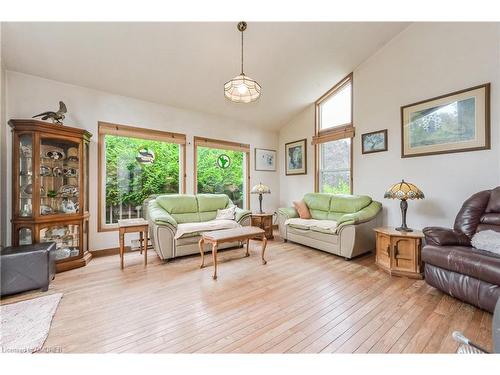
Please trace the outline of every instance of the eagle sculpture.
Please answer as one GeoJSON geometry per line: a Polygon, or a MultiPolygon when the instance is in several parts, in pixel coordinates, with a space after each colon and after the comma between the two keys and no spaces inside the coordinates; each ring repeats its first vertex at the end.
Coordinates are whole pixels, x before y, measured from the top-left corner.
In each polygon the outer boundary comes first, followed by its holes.
{"type": "Polygon", "coordinates": [[[63,125],[63,120],[65,119],[65,115],[63,114],[67,113],[67,109],[65,104],[61,101],[59,101],[59,109],[57,112],[49,111],[41,113],[37,115],[33,116],[33,118],[39,117],[43,120],[52,119],[52,122],[55,124],[63,125]]]}

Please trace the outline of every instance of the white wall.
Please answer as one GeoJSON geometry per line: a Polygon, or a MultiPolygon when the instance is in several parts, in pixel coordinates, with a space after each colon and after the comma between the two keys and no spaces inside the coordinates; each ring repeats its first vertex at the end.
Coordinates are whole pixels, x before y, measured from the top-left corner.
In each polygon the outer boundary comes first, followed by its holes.
{"type": "Polygon", "coordinates": [[[280,129],[279,136],[279,163],[280,167],[279,171],[280,183],[280,207],[286,207],[291,205],[292,201],[301,199],[305,193],[314,191],[314,148],[311,144],[312,136],[314,132],[314,105],[309,105],[286,125],[280,129]],[[286,176],[285,171],[285,144],[299,140],[307,138],[307,175],[286,176]]]}
{"type": "MultiPolygon", "coordinates": [[[[462,203],[468,196],[480,190],[500,185],[499,113],[500,59],[500,23],[414,23],[357,68],[354,72],[354,124],[356,128],[356,136],[354,142],[354,194],[367,194],[384,204],[384,223],[392,226],[400,223],[399,202],[383,199],[383,193],[392,184],[404,178],[420,187],[426,195],[426,200],[409,202],[408,225],[419,228],[429,225],[451,226],[462,203]],[[491,150],[418,157],[401,159],[401,139],[400,106],[487,82],[491,82],[491,150]],[[368,155],[361,155],[361,133],[388,128],[389,151],[368,155]]],[[[311,109],[306,115],[302,113],[280,131],[279,141],[280,160],[283,160],[284,141],[297,134],[310,140],[313,134],[314,113],[311,109]]],[[[300,186],[293,183],[290,177],[280,176],[281,186],[281,204],[290,204],[292,199],[300,199],[307,187],[312,192],[314,171],[310,169],[306,179],[301,180],[300,186]]]]}
{"type": "MultiPolygon", "coordinates": [[[[276,149],[278,142],[278,134],[260,129],[231,119],[161,105],[44,79],[7,70],[7,118],[27,118],[36,113],[56,107],[59,100],[63,100],[66,104],[69,112],[65,122],[68,126],[84,128],[93,134],[90,151],[90,213],[90,249],[95,250],[118,246],[117,233],[113,232],[97,233],[97,131],[98,121],[105,121],[148,128],[182,133],[186,134],[188,142],[186,163],[187,171],[187,193],[193,193],[193,150],[192,141],[194,136],[202,136],[251,144],[251,186],[261,181],[270,186],[272,193],[264,197],[263,208],[272,213],[278,206],[279,198],[279,183],[278,172],[264,172],[254,171],[254,147],[276,149]]],[[[10,219],[11,209],[11,193],[9,188],[8,208],[4,211],[10,219]]],[[[251,195],[251,208],[255,210],[258,206],[257,196],[251,195]]],[[[8,146],[8,154],[10,155],[11,142],[9,133],[8,146]]],[[[7,175],[11,174],[9,161],[7,175]]]]}
{"type": "MultiPolygon", "coordinates": [[[[360,193],[368,192],[376,199],[382,200],[385,189],[402,178],[418,185],[426,195],[426,200],[409,202],[408,225],[420,228],[430,225],[451,226],[461,205],[466,198],[475,192],[497,186],[500,182],[499,128],[500,42],[500,24],[474,23],[415,23],[405,30],[384,48],[365,62],[355,72],[354,109],[354,120],[358,136],[354,144],[354,190],[360,193]],[[400,106],[481,84],[491,81],[491,132],[492,146],[491,150],[406,158],[401,158],[401,139],[400,106]],[[360,137],[361,133],[388,128],[389,151],[368,155],[362,155],[360,137]]],[[[393,226],[400,222],[399,202],[384,200],[384,219],[393,226]]]]}

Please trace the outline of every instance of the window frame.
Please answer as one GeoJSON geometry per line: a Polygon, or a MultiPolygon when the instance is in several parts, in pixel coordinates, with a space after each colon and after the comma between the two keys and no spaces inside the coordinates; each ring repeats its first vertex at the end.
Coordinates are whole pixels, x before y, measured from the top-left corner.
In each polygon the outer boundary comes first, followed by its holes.
{"type": "Polygon", "coordinates": [[[193,194],[197,194],[197,163],[198,147],[204,147],[243,152],[245,153],[245,176],[244,180],[245,196],[245,209],[250,210],[250,145],[242,143],[222,140],[207,138],[205,137],[195,136],[193,143],[194,148],[193,153],[193,194]]]}
{"type": "Polygon", "coordinates": [[[350,147],[350,176],[349,181],[351,195],[353,192],[353,150],[355,131],[353,123],[354,93],[354,85],[353,74],[352,72],[338,82],[315,102],[314,134],[312,143],[314,146],[315,171],[314,178],[314,188],[315,192],[320,192],[320,144],[328,142],[347,138],[351,138],[350,147]],[[351,115],[351,123],[336,126],[321,130],[320,127],[320,108],[321,104],[334,95],[347,85],[349,82],[351,86],[351,103],[350,107],[351,115]]]}
{"type": "Polygon", "coordinates": [[[178,144],[180,148],[179,153],[179,169],[180,175],[179,181],[181,186],[179,187],[180,193],[186,194],[186,135],[179,133],[169,132],[113,123],[98,121],[98,232],[103,232],[118,231],[118,224],[106,224],[103,204],[105,203],[105,184],[104,180],[105,164],[105,135],[112,135],[149,140],[161,141],[165,142],[178,144]]]}

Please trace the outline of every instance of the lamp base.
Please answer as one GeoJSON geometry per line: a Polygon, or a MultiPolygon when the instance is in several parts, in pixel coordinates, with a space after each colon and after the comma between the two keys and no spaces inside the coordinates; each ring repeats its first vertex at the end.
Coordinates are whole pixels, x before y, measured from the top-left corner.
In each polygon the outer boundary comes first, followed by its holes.
{"type": "Polygon", "coordinates": [[[413,232],[413,229],[406,227],[398,227],[394,229],[401,232],[413,232]]]}

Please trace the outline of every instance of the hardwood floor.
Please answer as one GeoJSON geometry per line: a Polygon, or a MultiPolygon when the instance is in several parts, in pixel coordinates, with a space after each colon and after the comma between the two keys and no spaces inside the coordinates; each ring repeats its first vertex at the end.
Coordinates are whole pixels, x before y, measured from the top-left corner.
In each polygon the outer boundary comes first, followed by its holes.
{"type": "MultiPolygon", "coordinates": [[[[441,293],[423,281],[389,276],[375,267],[373,255],[368,255],[351,261],[292,243],[284,243],[279,238],[268,242],[267,266],[260,263],[260,242],[251,242],[251,257],[244,258],[245,249],[220,251],[219,280],[213,281],[211,262],[207,262],[208,267],[199,270],[199,256],[178,259],[168,263],[161,262],[153,250],[149,252],[148,266],[144,267],[143,258],[137,251],[125,255],[125,270],[120,270],[119,256],[96,257],[87,267],[58,274],[48,293],[64,292],[44,348],[58,347],[63,352],[100,352],[227,353],[311,353],[330,352],[353,353],[386,353],[455,352],[458,345],[450,338],[453,330],[460,330],[483,347],[491,349],[491,315],[441,293]]],[[[6,303],[25,298],[32,298],[33,294],[1,300],[6,303]]]]}

